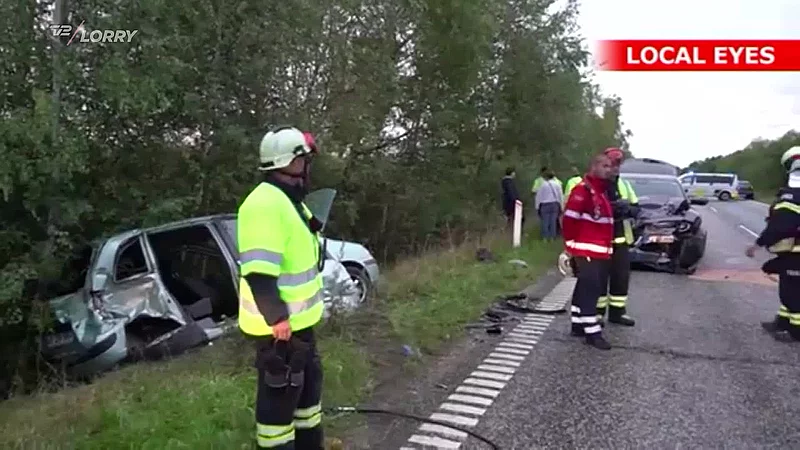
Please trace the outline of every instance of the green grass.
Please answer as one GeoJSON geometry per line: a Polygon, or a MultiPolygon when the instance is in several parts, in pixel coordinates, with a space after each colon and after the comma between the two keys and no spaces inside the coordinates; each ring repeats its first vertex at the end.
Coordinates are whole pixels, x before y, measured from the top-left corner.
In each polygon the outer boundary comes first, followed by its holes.
{"type": "MultiPolygon", "coordinates": [[[[253,351],[239,336],[230,336],[207,347],[169,361],[133,365],[100,378],[90,385],[62,389],[58,392],[11,399],[0,404],[0,448],[154,449],[216,449],[251,448],[254,424],[253,409],[255,373],[252,367],[253,351]]],[[[405,261],[385,272],[380,297],[374,304],[349,317],[332,320],[322,330],[320,343],[325,373],[325,405],[355,404],[367,400],[377,382],[399,371],[387,358],[404,344],[420,349],[425,354],[435,352],[454,337],[461,336],[463,325],[476,319],[497,294],[517,292],[554,264],[560,245],[527,239],[521,248],[510,250],[505,238],[495,235],[438,253],[405,261]],[[477,263],[474,250],[479,246],[490,248],[498,259],[496,263],[477,263]],[[506,262],[514,257],[525,260],[530,266],[522,269],[506,262]]],[[[328,436],[340,436],[358,422],[357,418],[346,416],[326,422],[328,436]]],[[[402,362],[423,363],[425,358],[402,358],[402,362]]]]}

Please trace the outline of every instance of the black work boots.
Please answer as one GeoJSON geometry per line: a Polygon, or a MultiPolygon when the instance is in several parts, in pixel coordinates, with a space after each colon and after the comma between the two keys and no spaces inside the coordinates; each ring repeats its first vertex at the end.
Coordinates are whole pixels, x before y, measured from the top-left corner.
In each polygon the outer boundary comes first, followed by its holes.
{"type": "Polygon", "coordinates": [[[612,347],[610,343],[600,334],[595,334],[586,337],[586,344],[602,350],[610,350],[612,347]]]}
{"type": "Polygon", "coordinates": [[[636,323],[634,319],[627,315],[624,308],[609,308],[608,313],[608,321],[615,324],[632,327],[636,323]]]}
{"type": "Polygon", "coordinates": [[[789,323],[788,319],[778,316],[777,315],[773,321],[763,322],[761,324],[762,328],[770,334],[776,341],[783,342],[796,342],[800,341],[800,332],[793,330],[789,323]]]}

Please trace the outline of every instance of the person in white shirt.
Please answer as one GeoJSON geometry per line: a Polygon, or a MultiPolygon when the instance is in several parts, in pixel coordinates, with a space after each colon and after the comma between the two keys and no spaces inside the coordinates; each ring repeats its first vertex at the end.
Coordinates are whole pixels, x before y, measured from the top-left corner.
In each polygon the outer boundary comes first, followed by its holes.
{"type": "Polygon", "coordinates": [[[543,239],[548,240],[555,239],[558,235],[558,223],[561,212],[563,201],[563,193],[561,183],[556,179],[552,171],[548,170],[543,177],[544,179],[536,193],[535,203],[535,207],[541,220],[541,235],[543,239]]]}

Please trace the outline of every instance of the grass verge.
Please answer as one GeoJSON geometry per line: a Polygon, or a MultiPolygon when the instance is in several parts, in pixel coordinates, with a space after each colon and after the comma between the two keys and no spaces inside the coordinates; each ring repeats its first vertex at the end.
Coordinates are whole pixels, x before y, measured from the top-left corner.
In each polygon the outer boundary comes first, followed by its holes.
{"type": "MultiPolygon", "coordinates": [[[[133,365],[103,376],[91,384],[28,397],[15,398],[0,404],[0,448],[53,448],[104,449],[251,448],[254,428],[253,407],[255,375],[252,365],[253,353],[240,337],[232,336],[173,360],[133,365]]],[[[351,315],[330,320],[322,329],[320,343],[325,369],[325,405],[355,404],[364,401],[382,380],[389,380],[397,370],[396,362],[421,361],[402,355],[403,344],[425,355],[435,353],[450,339],[461,335],[463,325],[476,319],[497,294],[517,292],[553,264],[561,245],[526,239],[521,248],[511,249],[506,235],[492,234],[451,249],[404,261],[385,272],[380,296],[374,303],[351,315]],[[478,263],[475,257],[476,247],[490,248],[498,260],[493,263],[478,263]],[[507,263],[511,259],[522,259],[530,265],[526,268],[507,263]]],[[[343,417],[327,423],[327,435],[339,435],[355,422],[353,417],[343,417]]]]}

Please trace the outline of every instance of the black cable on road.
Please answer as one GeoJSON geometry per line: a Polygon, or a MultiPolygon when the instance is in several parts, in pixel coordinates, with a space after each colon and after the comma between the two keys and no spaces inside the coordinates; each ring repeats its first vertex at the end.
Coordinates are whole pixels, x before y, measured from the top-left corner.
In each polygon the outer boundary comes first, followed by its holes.
{"type": "Polygon", "coordinates": [[[350,413],[369,414],[380,414],[394,416],[414,420],[419,422],[435,424],[463,432],[485,443],[495,450],[500,450],[499,446],[490,440],[470,430],[456,426],[446,422],[411,414],[379,408],[366,408],[351,406],[337,406],[323,409],[328,412],[350,413]]]}

